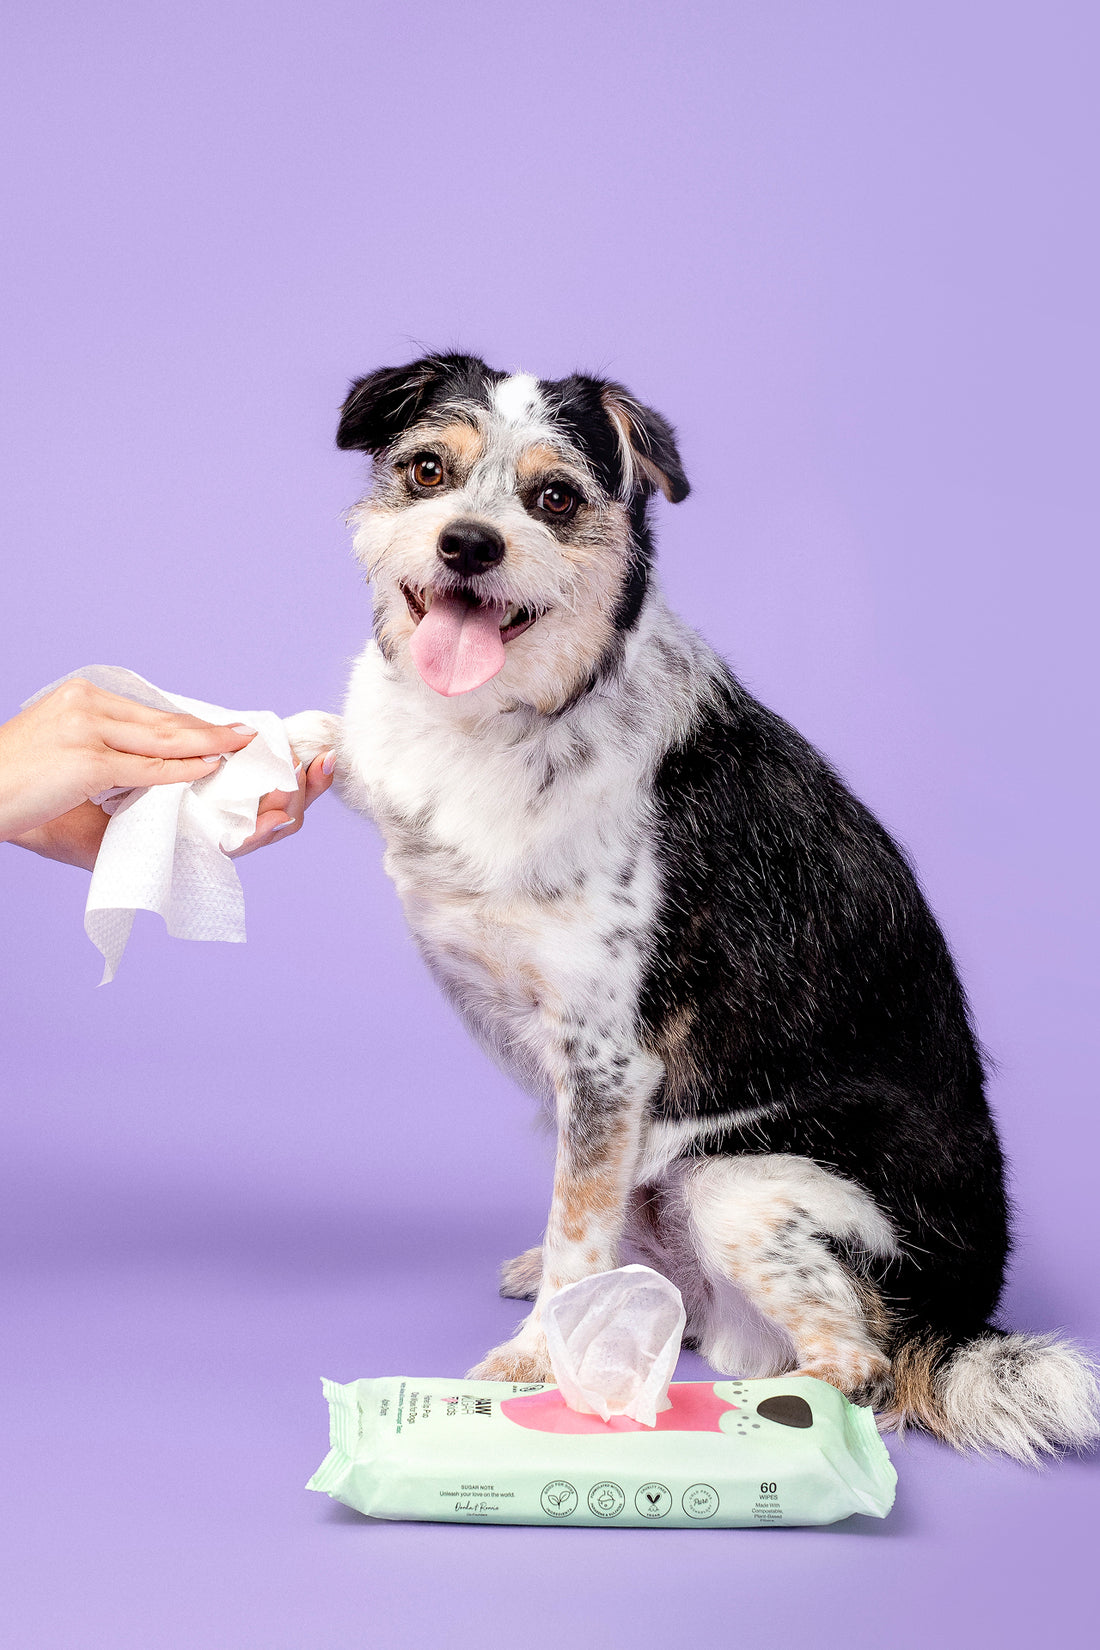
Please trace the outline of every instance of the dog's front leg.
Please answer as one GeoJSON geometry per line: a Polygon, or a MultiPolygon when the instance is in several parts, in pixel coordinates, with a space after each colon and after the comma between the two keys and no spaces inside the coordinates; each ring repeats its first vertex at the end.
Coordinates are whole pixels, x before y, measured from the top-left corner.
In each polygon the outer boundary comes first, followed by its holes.
{"type": "Polygon", "coordinates": [[[611,1064],[604,1082],[572,1078],[557,1087],[558,1140],[552,1201],[542,1251],[542,1274],[535,1306],[514,1337],[489,1353],[469,1374],[471,1378],[527,1383],[552,1380],[542,1321],[542,1307],[547,1298],[569,1283],[617,1266],[628,1198],[634,1181],[644,1107],[653,1083],[652,1063],[640,1056],[628,1060],[622,1074],[611,1064]]]}

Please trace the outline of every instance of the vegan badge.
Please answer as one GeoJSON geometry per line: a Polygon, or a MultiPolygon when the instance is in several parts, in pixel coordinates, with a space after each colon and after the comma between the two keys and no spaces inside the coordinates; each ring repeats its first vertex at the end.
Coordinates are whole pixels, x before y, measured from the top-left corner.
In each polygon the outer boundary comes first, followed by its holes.
{"type": "Polygon", "coordinates": [[[646,1519],[657,1519],[667,1516],[672,1506],[672,1496],[667,1486],[656,1482],[644,1484],[638,1491],[635,1498],[636,1510],[646,1519]]]}

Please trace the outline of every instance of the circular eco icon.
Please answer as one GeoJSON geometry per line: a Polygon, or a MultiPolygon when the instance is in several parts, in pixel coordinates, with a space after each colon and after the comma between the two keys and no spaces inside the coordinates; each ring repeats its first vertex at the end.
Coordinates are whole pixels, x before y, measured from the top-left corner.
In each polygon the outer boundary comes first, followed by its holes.
{"type": "Polygon", "coordinates": [[[667,1516],[672,1507],[673,1499],[670,1490],[661,1483],[651,1482],[641,1486],[635,1497],[635,1506],[640,1515],[648,1519],[658,1519],[667,1516]]]}
{"type": "Polygon", "coordinates": [[[685,1492],[682,1499],[683,1510],[690,1518],[703,1519],[711,1517],[717,1512],[719,1505],[719,1495],[710,1485],[700,1483],[690,1486],[685,1492]]]}
{"type": "Polygon", "coordinates": [[[551,1481],[541,1491],[540,1502],[543,1510],[548,1516],[561,1518],[567,1516],[576,1510],[578,1503],[578,1495],[574,1486],[566,1481],[551,1481]]]}
{"type": "Polygon", "coordinates": [[[625,1505],[626,1497],[620,1486],[612,1481],[603,1481],[593,1486],[588,1496],[588,1507],[593,1514],[602,1518],[612,1518],[621,1513],[625,1505]]]}

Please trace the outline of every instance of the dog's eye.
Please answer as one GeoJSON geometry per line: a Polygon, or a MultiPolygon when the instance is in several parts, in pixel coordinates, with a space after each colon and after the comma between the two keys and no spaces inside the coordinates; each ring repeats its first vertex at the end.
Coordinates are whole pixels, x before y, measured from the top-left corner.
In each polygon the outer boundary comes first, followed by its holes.
{"type": "Polygon", "coordinates": [[[578,503],[578,496],[570,488],[554,483],[543,489],[537,500],[537,507],[558,520],[565,519],[574,513],[578,503]]]}
{"type": "Polygon", "coordinates": [[[411,473],[414,482],[420,487],[431,488],[439,485],[444,480],[444,470],[441,461],[432,454],[423,454],[412,460],[411,473]]]}

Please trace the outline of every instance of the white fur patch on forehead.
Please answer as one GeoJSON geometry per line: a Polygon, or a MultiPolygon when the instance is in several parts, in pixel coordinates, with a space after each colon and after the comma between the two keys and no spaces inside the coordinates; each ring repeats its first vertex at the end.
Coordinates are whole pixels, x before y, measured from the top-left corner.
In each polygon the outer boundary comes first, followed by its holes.
{"type": "Polygon", "coordinates": [[[492,389],[493,408],[498,417],[509,424],[519,424],[542,419],[546,411],[542,399],[537,379],[529,373],[516,373],[498,382],[492,389]]]}

